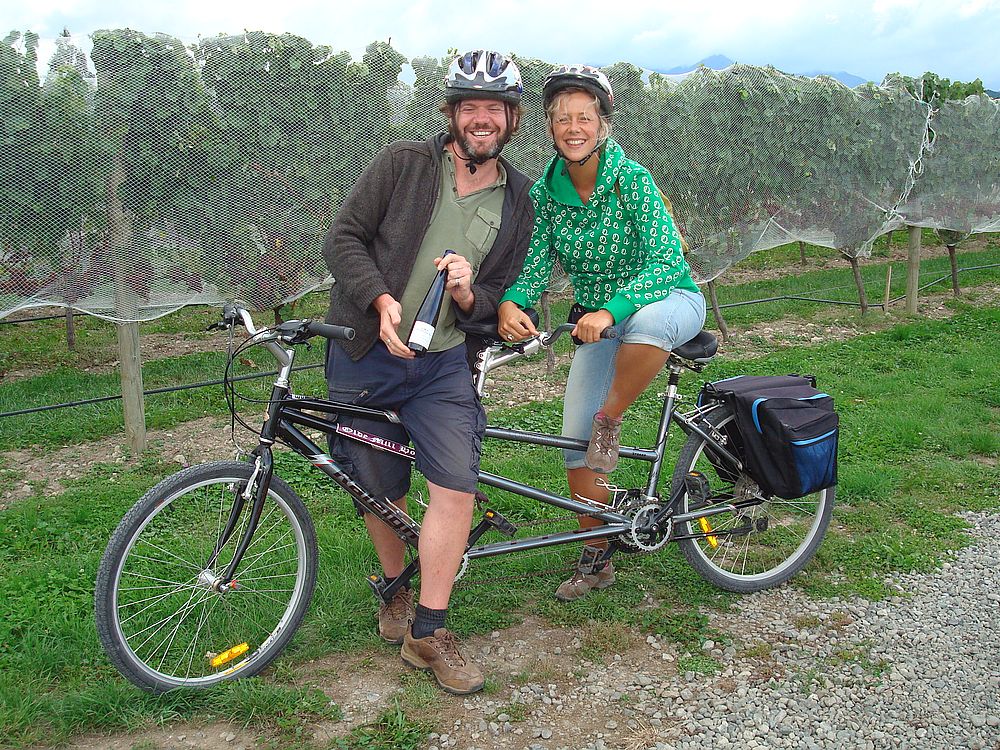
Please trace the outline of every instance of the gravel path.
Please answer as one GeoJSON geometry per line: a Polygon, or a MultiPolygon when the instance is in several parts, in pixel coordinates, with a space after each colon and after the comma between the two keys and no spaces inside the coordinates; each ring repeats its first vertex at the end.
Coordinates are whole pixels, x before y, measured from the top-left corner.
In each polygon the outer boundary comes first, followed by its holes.
{"type": "Polygon", "coordinates": [[[465,718],[457,718],[452,733],[431,736],[430,747],[559,749],[644,748],[682,749],[727,748],[964,748],[993,750],[1000,747],[1000,569],[1000,515],[966,514],[977,542],[957,554],[931,575],[899,575],[890,582],[899,594],[881,602],[810,600],[789,587],[742,598],[735,611],[713,619],[713,626],[731,634],[732,644],[724,648],[705,642],[705,653],[722,663],[722,671],[711,677],[672,670],[677,654],[673,647],[651,636],[635,649],[611,659],[607,666],[582,663],[588,674],[567,684],[532,684],[513,688],[505,699],[479,697],[464,701],[465,718]],[[511,717],[524,711],[523,722],[511,717]]]}
{"type": "MultiPolygon", "coordinates": [[[[726,635],[724,644],[704,642],[702,655],[722,665],[712,676],[679,670],[677,664],[691,664],[691,656],[672,643],[605,624],[573,629],[551,627],[533,617],[511,628],[467,640],[466,647],[501,690],[460,699],[432,691],[430,711],[438,731],[422,746],[428,750],[699,750],[710,748],[800,748],[946,750],[1000,750],[1000,514],[966,513],[974,543],[954,554],[933,574],[902,574],[886,581],[898,594],[880,602],[808,599],[790,586],[741,598],[731,612],[711,614],[711,628],[726,635]],[[595,657],[594,645],[614,643],[616,652],[595,657]]],[[[311,663],[304,676],[344,709],[345,719],[310,727],[321,748],[393,706],[406,671],[392,647],[361,654],[333,656],[311,663]]],[[[127,734],[76,738],[62,747],[77,750],[128,750],[135,748],[182,750],[244,750],[275,745],[238,725],[181,723],[127,734]]],[[[627,573],[617,585],[629,585],[627,573]]]]}

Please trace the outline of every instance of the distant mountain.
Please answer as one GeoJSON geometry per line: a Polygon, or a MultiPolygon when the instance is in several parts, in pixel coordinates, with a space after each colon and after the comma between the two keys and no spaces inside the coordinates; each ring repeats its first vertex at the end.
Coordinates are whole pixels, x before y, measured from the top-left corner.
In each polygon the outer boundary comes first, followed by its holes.
{"type": "Polygon", "coordinates": [[[692,71],[703,65],[714,70],[721,70],[734,64],[734,61],[723,55],[716,54],[706,58],[692,65],[676,67],[665,71],[659,71],[667,75],[681,75],[692,71]]]}
{"type": "MultiPolygon", "coordinates": [[[[700,66],[704,66],[714,70],[721,70],[732,65],[736,62],[720,53],[706,58],[695,64],[675,67],[668,70],[658,72],[668,75],[682,75],[695,70],[700,66]]],[[[791,73],[812,77],[826,75],[834,78],[850,88],[854,87],[866,82],[864,78],[842,71],[833,72],[825,71],[813,71],[799,74],[795,71],[784,71],[791,73]]]]}
{"type": "Polygon", "coordinates": [[[839,81],[849,88],[853,88],[867,82],[867,80],[858,76],[842,71],[833,72],[827,71],[812,71],[799,74],[808,77],[816,77],[822,75],[831,77],[839,81]]]}
{"type": "Polygon", "coordinates": [[[996,91],[987,89],[984,89],[985,93],[992,98],[996,99],[1000,99],[1000,91],[996,91]]]}

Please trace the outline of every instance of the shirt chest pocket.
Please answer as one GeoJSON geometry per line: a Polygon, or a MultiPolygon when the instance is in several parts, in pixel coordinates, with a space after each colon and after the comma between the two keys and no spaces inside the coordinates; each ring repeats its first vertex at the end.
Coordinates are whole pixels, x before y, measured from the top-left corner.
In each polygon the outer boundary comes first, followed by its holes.
{"type": "Polygon", "coordinates": [[[476,259],[468,258],[476,271],[481,261],[490,250],[497,236],[501,220],[500,216],[480,206],[473,215],[465,234],[466,239],[476,251],[476,259]]]}

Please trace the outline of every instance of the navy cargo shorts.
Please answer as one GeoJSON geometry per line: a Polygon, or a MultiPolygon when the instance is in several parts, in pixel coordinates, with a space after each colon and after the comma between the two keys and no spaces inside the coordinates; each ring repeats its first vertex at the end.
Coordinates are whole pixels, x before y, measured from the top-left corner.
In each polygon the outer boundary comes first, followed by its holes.
{"type": "MultiPolygon", "coordinates": [[[[416,467],[430,482],[455,491],[475,493],[478,476],[482,436],[486,420],[485,413],[474,387],[463,344],[441,352],[429,352],[425,356],[407,360],[393,356],[380,340],[357,363],[335,342],[331,340],[327,352],[326,372],[329,396],[332,400],[396,411],[403,424],[394,424],[341,414],[333,418],[342,425],[405,445],[412,441],[416,467]]],[[[331,433],[330,452],[335,461],[373,496],[396,500],[406,495],[410,487],[410,460],[331,433]]]]}

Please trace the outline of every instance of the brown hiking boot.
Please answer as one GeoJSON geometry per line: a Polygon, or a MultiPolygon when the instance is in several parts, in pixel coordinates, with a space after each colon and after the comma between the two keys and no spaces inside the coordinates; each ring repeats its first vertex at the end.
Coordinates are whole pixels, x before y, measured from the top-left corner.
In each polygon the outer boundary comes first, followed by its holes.
{"type": "Polygon", "coordinates": [[[412,590],[403,588],[398,590],[394,597],[387,603],[380,604],[378,614],[378,625],[379,635],[386,641],[397,645],[403,643],[404,636],[409,629],[409,625],[413,621],[415,614],[412,590]]]}
{"type": "Polygon", "coordinates": [[[585,465],[593,471],[605,474],[612,472],[617,466],[622,419],[614,420],[598,413],[594,418],[591,438],[585,458],[585,465]]]}
{"type": "Polygon", "coordinates": [[[581,598],[594,589],[603,589],[612,585],[616,579],[613,565],[608,559],[599,570],[595,570],[605,553],[605,549],[585,545],[583,549],[575,571],[572,576],[558,587],[554,596],[561,601],[571,601],[581,598]]]}
{"type": "Polygon", "coordinates": [[[401,651],[401,657],[404,662],[412,667],[431,671],[442,689],[452,694],[463,695],[478,691],[483,687],[484,679],[482,672],[474,663],[467,661],[460,651],[457,637],[445,628],[437,628],[432,636],[416,639],[408,627],[405,635],[401,651]]]}

